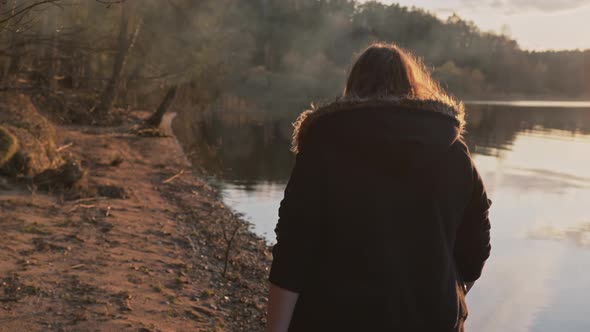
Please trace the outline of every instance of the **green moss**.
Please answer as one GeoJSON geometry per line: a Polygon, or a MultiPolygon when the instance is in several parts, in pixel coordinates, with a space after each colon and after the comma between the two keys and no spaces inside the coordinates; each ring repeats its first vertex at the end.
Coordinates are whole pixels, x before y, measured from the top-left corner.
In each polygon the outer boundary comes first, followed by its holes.
{"type": "Polygon", "coordinates": [[[14,156],[18,150],[18,141],[16,137],[10,133],[4,128],[0,126],[0,167],[4,166],[14,156]]]}

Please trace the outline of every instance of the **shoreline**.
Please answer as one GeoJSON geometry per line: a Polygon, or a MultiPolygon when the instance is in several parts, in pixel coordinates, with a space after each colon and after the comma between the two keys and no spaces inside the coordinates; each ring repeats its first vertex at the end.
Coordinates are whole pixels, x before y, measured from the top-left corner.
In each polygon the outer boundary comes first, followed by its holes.
{"type": "Polygon", "coordinates": [[[72,201],[64,200],[63,194],[36,192],[22,186],[0,189],[0,216],[6,233],[4,242],[0,247],[2,289],[0,293],[0,331],[28,330],[33,331],[113,330],[124,331],[262,331],[265,321],[266,279],[270,262],[270,252],[265,240],[249,230],[248,223],[238,218],[221,200],[220,195],[189,162],[180,142],[173,134],[171,123],[175,115],[169,114],[161,128],[169,137],[139,137],[119,128],[72,127],[58,126],[58,145],[72,144],[67,153],[81,160],[87,173],[88,188],[100,186],[115,188],[122,193],[121,197],[113,198],[96,195],[72,201]],[[228,242],[231,247],[225,276],[224,272],[228,242]],[[113,160],[122,160],[121,164],[113,167],[113,160]]]}
{"type": "Polygon", "coordinates": [[[468,100],[464,101],[465,105],[497,106],[517,107],[528,108],[573,108],[586,109],[590,108],[590,101],[569,101],[547,100],[529,100],[523,99],[521,100],[505,100],[507,101],[499,100],[468,100]]]}

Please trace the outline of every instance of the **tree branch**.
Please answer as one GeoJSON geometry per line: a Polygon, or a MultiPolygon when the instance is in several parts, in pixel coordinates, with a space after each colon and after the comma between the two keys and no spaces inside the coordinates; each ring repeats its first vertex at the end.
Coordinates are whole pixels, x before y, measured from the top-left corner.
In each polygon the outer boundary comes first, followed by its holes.
{"type": "Polygon", "coordinates": [[[43,0],[31,4],[27,6],[9,14],[7,12],[3,13],[8,15],[8,16],[1,19],[0,20],[0,24],[3,24],[9,22],[9,21],[18,17],[19,21],[31,10],[35,8],[43,5],[48,4],[58,5],[61,0],[43,0]]]}

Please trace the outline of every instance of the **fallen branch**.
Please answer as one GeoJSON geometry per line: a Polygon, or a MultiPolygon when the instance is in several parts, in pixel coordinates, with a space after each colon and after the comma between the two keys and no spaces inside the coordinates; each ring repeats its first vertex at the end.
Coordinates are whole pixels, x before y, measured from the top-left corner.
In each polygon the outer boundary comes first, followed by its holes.
{"type": "Polygon", "coordinates": [[[89,197],[91,198],[86,198],[80,199],[73,201],[72,201],[68,203],[74,204],[78,204],[86,202],[97,201],[102,200],[106,200],[109,198],[103,197],[89,197]]]}
{"type": "Polygon", "coordinates": [[[70,213],[73,212],[79,208],[83,208],[88,209],[97,207],[94,205],[88,205],[80,204],[75,206],[66,212],[70,213]]]}
{"type": "Polygon", "coordinates": [[[193,257],[197,254],[197,250],[193,240],[192,239],[190,235],[187,235],[186,237],[192,249],[193,253],[193,257]]]}
{"type": "Polygon", "coordinates": [[[172,104],[175,98],[177,91],[177,86],[175,85],[170,87],[165,96],[163,100],[157,109],[145,122],[145,126],[151,128],[155,128],[159,127],[166,112],[172,104]]]}
{"type": "Polygon", "coordinates": [[[180,172],[169,178],[163,181],[163,184],[167,184],[173,181],[177,178],[183,175],[185,171],[186,170],[181,170],[180,172]]]}
{"type": "Polygon", "coordinates": [[[69,144],[64,145],[57,148],[56,151],[56,152],[60,152],[69,148],[73,146],[73,143],[69,143],[69,144]]]}

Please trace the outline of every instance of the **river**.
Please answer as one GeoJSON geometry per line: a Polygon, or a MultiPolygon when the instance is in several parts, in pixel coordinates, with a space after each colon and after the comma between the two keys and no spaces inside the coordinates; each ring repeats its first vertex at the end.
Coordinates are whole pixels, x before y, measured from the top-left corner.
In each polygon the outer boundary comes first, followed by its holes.
{"type": "MultiPolygon", "coordinates": [[[[468,297],[470,312],[467,327],[470,331],[488,332],[507,331],[590,331],[590,318],[587,301],[590,294],[590,152],[590,102],[474,102],[467,105],[468,126],[466,139],[494,204],[491,211],[492,233],[492,253],[482,277],[468,297]]],[[[254,231],[266,237],[269,243],[273,242],[278,206],[293,163],[293,157],[289,150],[291,129],[290,124],[296,113],[296,108],[283,117],[266,114],[248,115],[227,112],[211,112],[203,114],[189,146],[200,159],[194,161],[205,167],[222,191],[226,203],[252,223],[254,231]]]]}

